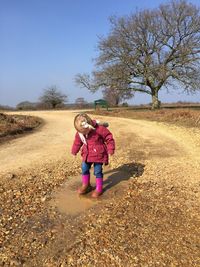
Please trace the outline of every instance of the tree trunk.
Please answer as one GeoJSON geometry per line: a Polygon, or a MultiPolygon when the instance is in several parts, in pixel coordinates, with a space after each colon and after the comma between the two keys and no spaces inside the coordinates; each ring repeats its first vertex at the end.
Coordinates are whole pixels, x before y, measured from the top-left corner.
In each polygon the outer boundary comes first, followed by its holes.
{"type": "Polygon", "coordinates": [[[119,97],[116,97],[115,100],[115,106],[118,106],[120,101],[119,97]]]}
{"type": "Polygon", "coordinates": [[[161,103],[158,98],[158,91],[157,90],[153,90],[152,93],[152,109],[154,110],[155,109],[159,109],[161,104],[161,103]]]}

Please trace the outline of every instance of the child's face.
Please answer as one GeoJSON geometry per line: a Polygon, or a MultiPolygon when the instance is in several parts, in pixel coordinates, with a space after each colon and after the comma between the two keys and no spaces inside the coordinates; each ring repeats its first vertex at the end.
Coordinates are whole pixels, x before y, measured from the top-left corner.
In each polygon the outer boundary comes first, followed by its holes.
{"type": "Polygon", "coordinates": [[[92,121],[89,117],[87,118],[88,117],[81,115],[77,115],[79,116],[75,117],[74,125],[76,129],[79,133],[81,133],[85,135],[89,134],[89,131],[90,133],[92,127],[91,124],[92,126],[92,121]]]}
{"type": "Polygon", "coordinates": [[[92,130],[89,128],[85,128],[84,130],[84,128],[80,131],[79,132],[85,135],[90,134],[88,133],[92,130]]]}

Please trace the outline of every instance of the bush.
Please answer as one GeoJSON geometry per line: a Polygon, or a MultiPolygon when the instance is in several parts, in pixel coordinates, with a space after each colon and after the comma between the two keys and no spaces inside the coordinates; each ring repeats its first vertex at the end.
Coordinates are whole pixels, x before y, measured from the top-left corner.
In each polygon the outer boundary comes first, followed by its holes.
{"type": "Polygon", "coordinates": [[[125,103],[122,103],[122,107],[128,107],[129,106],[127,102],[123,102],[125,103]]]}

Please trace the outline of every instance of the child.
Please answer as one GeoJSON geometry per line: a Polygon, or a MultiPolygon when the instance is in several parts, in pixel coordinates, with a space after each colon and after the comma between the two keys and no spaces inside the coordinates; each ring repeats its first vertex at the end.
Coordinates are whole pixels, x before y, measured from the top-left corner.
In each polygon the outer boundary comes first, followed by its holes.
{"type": "Polygon", "coordinates": [[[92,193],[92,197],[97,198],[102,194],[103,184],[103,175],[102,164],[108,164],[108,155],[113,155],[115,148],[115,142],[111,133],[107,128],[108,124],[106,123],[101,123],[97,121],[91,119],[88,115],[84,113],[79,113],[74,119],[74,126],[77,131],[74,142],[72,148],[72,154],[76,155],[81,148],[82,164],[82,187],[78,189],[78,194],[85,194],[91,190],[90,179],[90,169],[92,164],[94,164],[94,174],[96,177],[96,190],[92,193]]]}

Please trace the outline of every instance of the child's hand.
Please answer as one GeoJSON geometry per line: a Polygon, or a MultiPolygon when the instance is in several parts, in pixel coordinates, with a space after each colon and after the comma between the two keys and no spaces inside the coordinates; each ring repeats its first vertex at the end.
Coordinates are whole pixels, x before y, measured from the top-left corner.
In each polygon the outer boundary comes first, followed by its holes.
{"type": "Polygon", "coordinates": [[[112,153],[110,153],[109,156],[111,162],[112,162],[116,159],[115,158],[114,152],[112,153]]]}

